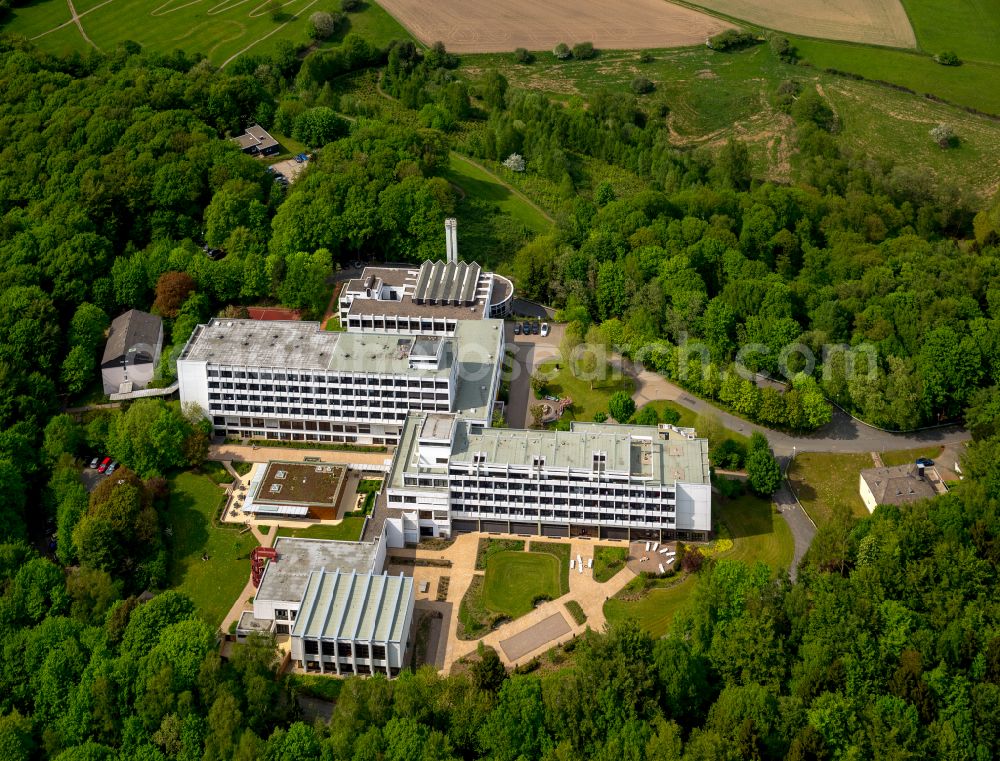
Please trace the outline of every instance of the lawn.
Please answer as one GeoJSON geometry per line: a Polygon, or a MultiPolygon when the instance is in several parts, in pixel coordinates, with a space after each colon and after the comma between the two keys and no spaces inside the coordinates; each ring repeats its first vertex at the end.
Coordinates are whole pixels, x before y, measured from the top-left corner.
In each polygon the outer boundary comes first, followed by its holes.
{"type": "Polygon", "coordinates": [[[514,191],[506,185],[498,177],[467,158],[453,151],[450,157],[450,166],[441,174],[444,178],[461,189],[465,194],[491,203],[535,233],[542,234],[551,232],[553,224],[542,211],[518,191],[514,191]]]}
{"type": "Polygon", "coordinates": [[[561,596],[559,560],[548,552],[502,552],[491,557],[486,569],[483,596],[484,605],[489,609],[513,619],[530,612],[540,598],[555,599],[561,596]]]}
{"type": "Polygon", "coordinates": [[[205,461],[199,468],[200,472],[217,484],[221,486],[227,485],[233,482],[233,475],[225,468],[221,462],[213,461],[205,461]]]}
{"type": "Polygon", "coordinates": [[[863,517],[869,514],[859,494],[859,481],[860,471],[875,466],[869,454],[802,453],[797,455],[787,474],[795,492],[810,518],[819,526],[829,521],[836,505],[846,507],[854,516],[863,517]]]}
{"type": "Polygon", "coordinates": [[[594,549],[594,576],[595,580],[602,583],[609,580],[624,568],[628,554],[627,548],[621,547],[599,546],[594,549]]]}
{"type": "Polygon", "coordinates": [[[943,449],[941,446],[931,446],[906,450],[899,450],[880,453],[883,464],[888,467],[913,463],[919,458],[924,457],[933,460],[937,460],[940,456],[943,449]]]}
{"type": "MultiPolygon", "coordinates": [[[[572,407],[564,413],[563,419],[592,422],[596,413],[601,412],[608,413],[608,400],[615,391],[624,390],[631,394],[634,385],[632,379],[623,375],[593,382],[578,378],[564,362],[549,361],[541,364],[536,371],[552,378],[546,384],[546,394],[562,398],[569,396],[573,401],[572,407]]],[[[528,405],[537,404],[538,400],[531,398],[528,405]]],[[[609,370],[609,375],[615,374],[609,370]]]]}
{"type": "Polygon", "coordinates": [[[349,541],[359,541],[364,521],[364,517],[349,517],[344,519],[337,525],[324,525],[320,524],[298,528],[282,526],[278,530],[278,537],[289,537],[332,540],[349,541]]]}
{"type": "Polygon", "coordinates": [[[545,542],[532,541],[530,545],[530,551],[537,553],[547,553],[555,557],[559,565],[559,569],[560,595],[567,593],[569,590],[569,562],[571,558],[571,545],[563,543],[545,542]]]}
{"type": "Polygon", "coordinates": [[[655,637],[661,637],[667,632],[673,622],[675,614],[687,603],[690,592],[694,587],[693,577],[688,576],[665,587],[654,587],[638,600],[630,601],[612,598],[605,603],[604,612],[608,623],[613,624],[629,618],[634,618],[642,628],[655,637]]]}
{"type": "MultiPolygon", "coordinates": [[[[273,52],[278,41],[287,40],[299,45],[308,42],[307,28],[309,14],[325,8],[316,0],[284,0],[282,15],[275,21],[263,8],[263,3],[240,3],[218,4],[199,1],[169,0],[151,3],[144,0],[118,0],[104,5],[97,0],[86,0],[76,6],[87,34],[100,49],[111,52],[122,40],[132,40],[151,50],[168,53],[176,49],[204,53],[213,64],[221,65],[244,53],[266,55],[273,52]]],[[[336,45],[348,32],[356,32],[378,46],[383,46],[391,40],[409,38],[408,32],[373,1],[362,5],[359,11],[350,13],[334,39],[323,46],[336,45]]],[[[44,0],[16,9],[4,27],[5,32],[34,37],[54,29],[70,19],[68,7],[62,0],[44,0]]],[[[90,48],[74,25],[38,37],[35,44],[52,53],[85,52],[90,48]]]]}
{"type": "Polygon", "coordinates": [[[241,534],[236,530],[219,528],[212,524],[223,497],[223,491],[209,477],[185,471],[169,480],[170,495],[166,520],[169,531],[170,562],[169,585],[192,598],[200,617],[213,626],[220,624],[249,579],[249,553],[257,544],[251,533],[241,534]]]}
{"type": "MultiPolygon", "coordinates": [[[[727,538],[732,540],[732,547],[714,556],[750,563],[762,560],[775,570],[784,570],[790,567],[794,551],[793,539],[787,524],[775,511],[770,501],[750,495],[746,495],[734,500],[716,498],[715,505],[720,526],[718,544],[724,544],[727,538]]],[[[608,622],[613,623],[631,617],[654,636],[661,636],[669,629],[675,615],[687,601],[695,585],[691,576],[677,580],[655,581],[650,589],[638,599],[626,599],[612,598],[605,603],[604,610],[608,622]]],[[[642,582],[636,579],[624,590],[624,594],[633,596],[642,582]]]]}

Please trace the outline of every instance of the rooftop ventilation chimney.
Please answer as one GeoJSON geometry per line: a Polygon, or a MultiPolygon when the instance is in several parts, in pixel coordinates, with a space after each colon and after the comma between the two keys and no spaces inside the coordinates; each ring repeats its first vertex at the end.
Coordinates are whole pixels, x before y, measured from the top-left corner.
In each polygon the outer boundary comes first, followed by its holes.
{"type": "Polygon", "coordinates": [[[458,259],[457,250],[457,219],[453,218],[446,218],[445,222],[446,242],[446,261],[449,263],[457,263],[458,259]]]}

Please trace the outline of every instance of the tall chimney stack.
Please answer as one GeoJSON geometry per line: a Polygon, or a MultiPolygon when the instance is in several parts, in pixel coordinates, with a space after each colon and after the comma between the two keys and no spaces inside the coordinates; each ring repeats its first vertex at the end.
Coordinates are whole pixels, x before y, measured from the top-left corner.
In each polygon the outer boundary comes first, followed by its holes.
{"type": "Polygon", "coordinates": [[[445,221],[446,241],[446,261],[449,263],[457,263],[458,259],[457,248],[457,219],[448,217],[445,221]]]}

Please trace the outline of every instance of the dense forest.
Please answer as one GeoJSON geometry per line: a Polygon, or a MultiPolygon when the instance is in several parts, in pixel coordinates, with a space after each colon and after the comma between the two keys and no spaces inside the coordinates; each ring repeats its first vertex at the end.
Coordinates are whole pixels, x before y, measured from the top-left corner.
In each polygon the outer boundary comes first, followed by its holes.
{"type": "Polygon", "coordinates": [[[794,185],[780,186],[754,180],[744,146],[732,141],[713,153],[672,148],[661,102],[605,92],[581,109],[511,89],[499,73],[470,88],[454,55],[401,42],[381,51],[350,35],[341,45],[304,56],[288,44],[271,57],[243,56],[221,73],[196,56],[150,54],[129,43],[110,53],[53,58],[18,40],[0,37],[0,309],[0,480],[5,496],[0,512],[0,757],[14,759],[445,759],[994,758],[999,753],[1000,653],[996,592],[1000,529],[1000,202],[986,210],[873,156],[852,155],[838,146],[836,118],[817,94],[787,86],[779,94],[799,126],[794,185]],[[967,479],[950,495],[906,510],[882,509],[858,524],[845,517],[820,531],[794,585],[760,568],[724,561],[705,564],[693,602],[665,639],[654,641],[629,625],[582,639],[561,671],[505,675],[488,653],[464,675],[442,678],[429,671],[345,683],[329,725],[302,722],[292,682],[277,676],[273,642],[255,641],[221,661],[214,632],[184,596],[162,589],[166,579],[164,475],[203,460],[208,437],[202,423],[174,405],[150,400],[79,423],[60,411],[92,390],[108,319],[128,308],[154,309],[165,318],[168,345],[157,382],[172,380],[171,360],[199,321],[267,300],[321,314],[330,295],[326,280],[336,265],[359,258],[420,260],[441,256],[441,219],[456,210],[458,191],[443,178],[453,148],[492,162],[523,156],[527,173],[548,178],[562,193],[552,235],[505,234],[496,256],[524,294],[556,305],[582,340],[589,332],[742,414],[777,428],[816,428],[830,418],[824,395],[879,425],[906,428],[967,415],[977,440],[966,457],[967,479]],[[783,393],[758,387],[729,370],[741,346],[760,345],[740,361],[761,372],[778,373],[782,349],[797,342],[822,357],[824,345],[874,346],[875,372],[852,375],[842,354],[827,373],[790,361],[794,387],[783,393]],[[255,120],[317,151],[303,178],[287,189],[225,139],[255,120]],[[384,93],[414,113],[410,122],[378,118],[332,86],[342,74],[379,69],[384,93]],[[650,188],[619,199],[609,186],[581,193],[577,166],[587,156],[629,170],[650,188]],[[98,448],[127,464],[120,477],[89,494],[78,479],[80,457],[98,448]],[[205,256],[202,245],[226,251],[218,262],[205,256]],[[688,355],[687,338],[706,347],[688,355]]]}

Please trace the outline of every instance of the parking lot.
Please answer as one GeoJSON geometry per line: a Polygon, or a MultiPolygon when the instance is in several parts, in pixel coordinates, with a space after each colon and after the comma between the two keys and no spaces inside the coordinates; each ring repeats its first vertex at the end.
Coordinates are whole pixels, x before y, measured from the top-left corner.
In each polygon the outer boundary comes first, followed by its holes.
{"type": "Polygon", "coordinates": [[[530,386],[530,377],[533,370],[539,365],[559,356],[559,346],[565,330],[565,325],[549,323],[550,331],[548,336],[534,335],[514,335],[514,321],[508,321],[505,326],[507,347],[515,351],[515,362],[506,414],[508,425],[514,428],[526,428],[529,421],[528,409],[533,398],[530,386]]]}
{"type": "Polygon", "coordinates": [[[279,173],[283,175],[288,179],[289,183],[295,182],[298,177],[305,169],[308,165],[308,162],[298,162],[293,158],[289,158],[270,165],[270,167],[275,173],[279,173]]]}

